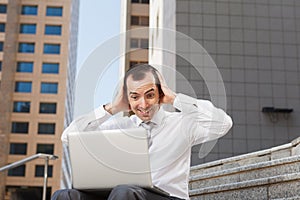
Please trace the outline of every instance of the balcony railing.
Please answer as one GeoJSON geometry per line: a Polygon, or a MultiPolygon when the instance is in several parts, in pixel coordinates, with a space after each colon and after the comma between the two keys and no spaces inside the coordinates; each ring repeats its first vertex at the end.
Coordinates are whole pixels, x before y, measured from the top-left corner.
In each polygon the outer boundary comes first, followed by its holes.
{"type": "Polygon", "coordinates": [[[58,159],[58,156],[47,154],[38,153],[38,154],[33,155],[23,159],[10,164],[2,167],[0,168],[0,172],[14,168],[24,164],[33,160],[38,159],[40,158],[45,160],[44,172],[44,176],[43,189],[42,200],[46,200],[46,192],[48,177],[48,168],[49,160],[54,160],[58,159]]]}

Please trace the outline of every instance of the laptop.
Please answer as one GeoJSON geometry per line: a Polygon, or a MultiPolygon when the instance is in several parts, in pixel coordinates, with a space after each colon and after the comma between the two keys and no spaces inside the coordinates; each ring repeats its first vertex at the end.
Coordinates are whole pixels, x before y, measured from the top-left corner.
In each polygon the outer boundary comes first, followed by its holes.
{"type": "Polygon", "coordinates": [[[151,175],[150,163],[148,150],[147,131],[142,128],[135,128],[133,129],[122,129],[79,132],[74,132],[69,134],[69,149],[72,174],[72,182],[73,188],[83,190],[109,190],[120,184],[129,184],[136,185],[163,195],[169,196],[169,193],[153,185],[151,175]]]}

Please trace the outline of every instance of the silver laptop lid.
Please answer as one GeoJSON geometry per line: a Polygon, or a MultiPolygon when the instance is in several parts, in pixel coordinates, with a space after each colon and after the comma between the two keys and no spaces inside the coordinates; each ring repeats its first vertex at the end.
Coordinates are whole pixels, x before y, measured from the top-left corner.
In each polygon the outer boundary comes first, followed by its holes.
{"type": "Polygon", "coordinates": [[[73,188],[80,189],[109,189],[120,184],[134,184],[143,187],[152,187],[151,174],[148,150],[147,133],[145,129],[141,128],[137,128],[135,129],[123,129],[83,132],[75,132],[69,134],[69,146],[72,174],[73,188]]]}

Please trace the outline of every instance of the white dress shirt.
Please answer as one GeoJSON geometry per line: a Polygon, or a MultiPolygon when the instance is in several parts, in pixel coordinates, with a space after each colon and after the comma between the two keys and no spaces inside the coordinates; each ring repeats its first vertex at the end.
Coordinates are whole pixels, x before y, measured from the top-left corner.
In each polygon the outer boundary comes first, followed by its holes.
{"type": "MultiPolygon", "coordinates": [[[[149,151],[151,166],[152,182],[157,186],[168,192],[172,195],[184,199],[189,199],[188,190],[189,177],[191,157],[191,146],[219,138],[228,132],[232,125],[232,120],[224,111],[213,106],[212,102],[205,100],[200,100],[181,94],[177,94],[173,104],[173,106],[181,112],[167,112],[160,108],[158,112],[154,115],[151,121],[153,125],[150,132],[150,144],[149,151]]],[[[75,131],[85,131],[101,129],[101,130],[123,128],[121,129],[139,127],[143,121],[135,115],[128,117],[119,117],[113,116],[104,110],[103,105],[89,114],[82,116],[72,122],[68,128],[64,131],[61,138],[64,143],[68,144],[68,133],[75,131]]]]}

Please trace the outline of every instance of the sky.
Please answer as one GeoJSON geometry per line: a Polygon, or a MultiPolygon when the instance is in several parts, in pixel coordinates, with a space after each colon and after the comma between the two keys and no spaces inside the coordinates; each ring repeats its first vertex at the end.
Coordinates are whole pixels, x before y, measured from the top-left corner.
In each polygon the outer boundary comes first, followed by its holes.
{"type": "MultiPolygon", "coordinates": [[[[110,0],[106,1],[98,0],[80,0],[79,23],[78,43],[77,68],[77,73],[81,67],[88,57],[99,45],[120,33],[120,0],[110,0]]],[[[95,107],[99,105],[107,103],[111,101],[113,92],[118,79],[118,66],[117,62],[114,67],[110,68],[109,77],[106,77],[98,87],[98,91],[96,95],[97,102],[96,102],[95,107]]]]}

